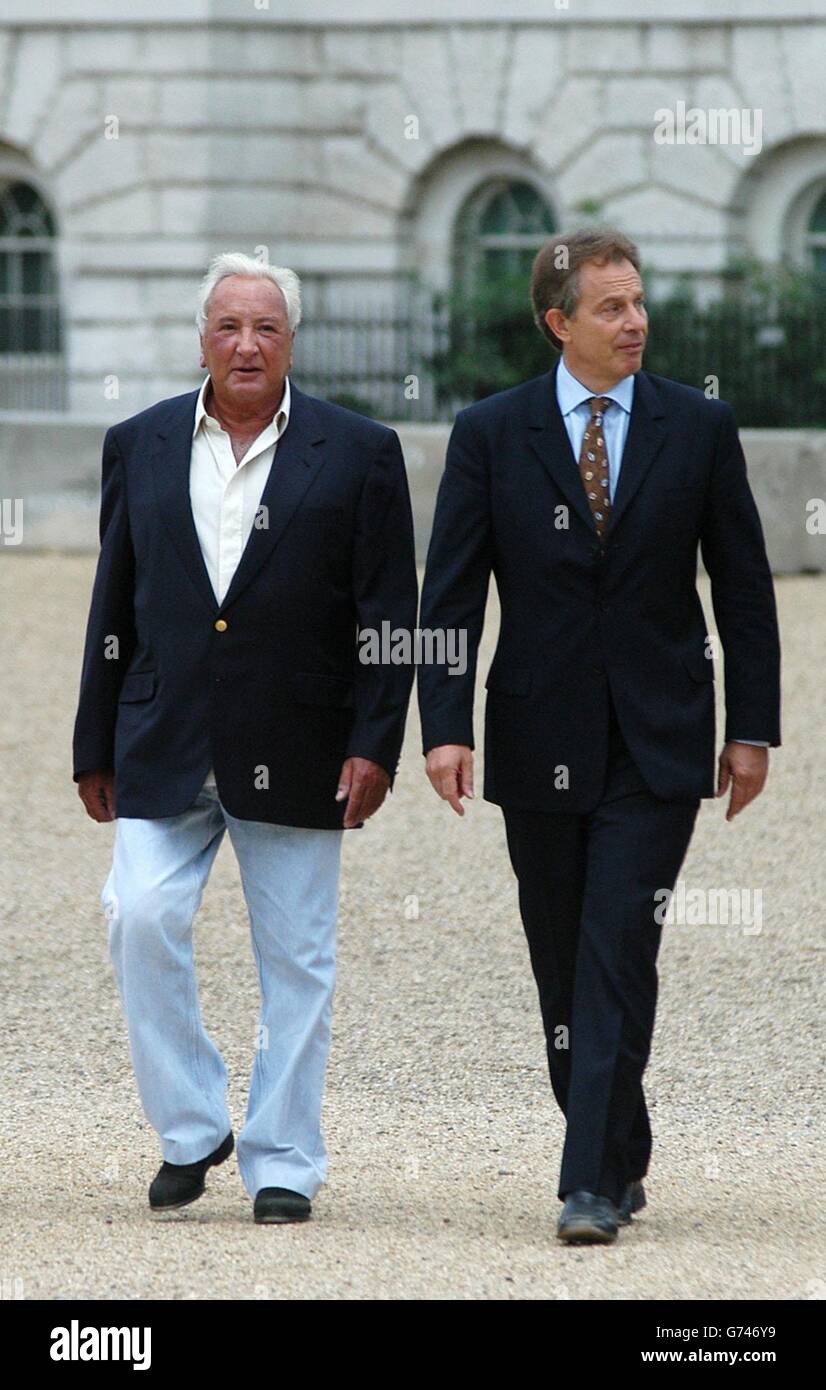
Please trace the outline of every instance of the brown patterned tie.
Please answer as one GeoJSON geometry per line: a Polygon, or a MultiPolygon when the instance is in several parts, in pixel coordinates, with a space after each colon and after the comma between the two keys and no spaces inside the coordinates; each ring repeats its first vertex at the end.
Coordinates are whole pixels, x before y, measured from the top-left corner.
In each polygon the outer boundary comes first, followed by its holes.
{"type": "Polygon", "coordinates": [[[592,397],[589,401],[591,412],[591,420],[584,434],[579,461],[579,470],[598,535],[602,537],[607,526],[611,509],[607,452],[605,444],[603,425],[604,412],[613,403],[609,397],[592,397]]]}

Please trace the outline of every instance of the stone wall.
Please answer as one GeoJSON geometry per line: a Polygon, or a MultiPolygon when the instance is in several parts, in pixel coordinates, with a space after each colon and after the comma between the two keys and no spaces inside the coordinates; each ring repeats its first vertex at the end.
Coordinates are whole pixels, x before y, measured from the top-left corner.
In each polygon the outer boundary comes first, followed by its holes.
{"type": "Polygon", "coordinates": [[[194,289],[211,254],[229,248],[265,248],[270,260],[328,280],[330,288],[379,298],[403,272],[416,271],[436,287],[449,280],[451,226],[466,191],[491,172],[530,178],[546,196],[560,225],[583,220],[582,201],[597,199],[601,216],[632,232],[663,288],[685,271],[709,294],[729,257],[748,252],[769,260],[800,256],[802,198],[826,172],[826,106],[823,99],[824,19],[813,18],[813,6],[785,0],[679,3],[531,0],[505,5],[484,0],[440,0],[411,7],[396,0],[280,0],[269,8],[192,0],[131,0],[128,6],[104,0],[5,0],[0,21],[0,171],[29,176],[54,208],[60,230],[58,252],[67,344],[69,409],[117,419],[188,386],[197,365],[192,321],[194,289]],[[660,145],[652,137],[655,112],[681,101],[704,108],[760,108],[763,118],[761,153],[726,144],[660,145]]]}
{"type": "MultiPolygon", "coordinates": [[[[20,549],[97,550],[101,442],[107,424],[99,420],[68,421],[60,415],[37,418],[0,414],[0,499],[22,499],[23,528],[20,549]]],[[[742,430],[741,437],[748,462],[749,475],[764,526],[772,569],[777,574],[826,570],[826,536],[807,532],[807,503],[820,498],[826,510],[826,431],[778,431],[742,430]]],[[[413,506],[419,559],[424,561],[449,431],[448,425],[397,425],[405,454],[413,506]]],[[[0,535],[0,552],[13,553],[17,548],[0,535]]]]}

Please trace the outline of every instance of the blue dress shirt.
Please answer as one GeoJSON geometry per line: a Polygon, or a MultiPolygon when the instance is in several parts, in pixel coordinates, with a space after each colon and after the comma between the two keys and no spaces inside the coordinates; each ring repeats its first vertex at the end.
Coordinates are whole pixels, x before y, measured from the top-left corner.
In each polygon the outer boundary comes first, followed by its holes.
{"type": "Polygon", "coordinates": [[[583,436],[591,417],[590,400],[596,393],[617,403],[605,410],[603,422],[603,432],[608,462],[610,499],[613,505],[632,408],[634,388],[634,376],[630,375],[608,390],[598,393],[585,386],[572,375],[561,357],[556,377],[556,393],[559,406],[571,444],[575,460],[579,460],[583,436]]]}

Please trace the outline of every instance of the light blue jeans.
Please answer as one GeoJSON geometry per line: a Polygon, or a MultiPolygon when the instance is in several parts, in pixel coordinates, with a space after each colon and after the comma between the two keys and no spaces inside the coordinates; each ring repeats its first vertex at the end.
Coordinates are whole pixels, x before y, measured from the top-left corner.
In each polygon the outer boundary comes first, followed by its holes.
{"type": "Polygon", "coordinates": [[[160,819],[117,818],[112,867],[100,896],[109,925],[109,949],[126,1020],[133,1064],[144,1113],[160,1137],[163,1159],[178,1165],[198,1161],[218,1147],[232,1127],[227,1105],[227,1073],[221,1054],[206,1032],[201,1017],[194,966],[192,926],[214,858],[226,829],[238,860],[261,989],[262,1006],[245,1123],[237,1137],[237,1157],[243,1184],[252,1197],[263,1187],[284,1187],[312,1198],[326,1177],[327,1159],[320,1118],[331,1026],[342,831],[294,828],[234,818],[223,808],[214,785],[207,784],[184,814],[160,819]]]}

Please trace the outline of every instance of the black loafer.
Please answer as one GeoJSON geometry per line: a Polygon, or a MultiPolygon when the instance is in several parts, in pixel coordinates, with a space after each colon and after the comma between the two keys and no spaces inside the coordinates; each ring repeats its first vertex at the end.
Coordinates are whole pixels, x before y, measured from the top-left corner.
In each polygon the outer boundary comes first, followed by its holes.
{"type": "Polygon", "coordinates": [[[642,1180],[636,1180],[627,1184],[622,1197],[619,1208],[619,1224],[623,1225],[630,1224],[632,1218],[632,1214],[641,1210],[648,1204],[642,1180]]]}
{"type": "Polygon", "coordinates": [[[153,1210],[171,1209],[187,1205],[202,1195],[205,1189],[205,1176],[208,1168],[224,1162],[232,1153],[234,1146],[234,1138],[231,1131],[218,1148],[205,1158],[189,1164],[177,1165],[164,1161],[149,1188],[149,1202],[153,1210]]]}
{"type": "Polygon", "coordinates": [[[558,1238],[568,1243],[610,1243],[616,1240],[619,1222],[619,1213],[617,1207],[608,1197],[582,1190],[567,1194],[559,1220],[557,1230],[558,1238]]]}
{"type": "Polygon", "coordinates": [[[278,1187],[269,1187],[259,1190],[254,1201],[254,1221],[260,1224],[270,1224],[305,1221],[310,1218],[312,1209],[310,1199],[303,1195],[287,1189],[278,1187]]]}

